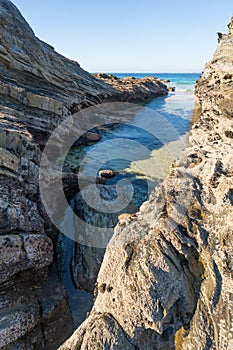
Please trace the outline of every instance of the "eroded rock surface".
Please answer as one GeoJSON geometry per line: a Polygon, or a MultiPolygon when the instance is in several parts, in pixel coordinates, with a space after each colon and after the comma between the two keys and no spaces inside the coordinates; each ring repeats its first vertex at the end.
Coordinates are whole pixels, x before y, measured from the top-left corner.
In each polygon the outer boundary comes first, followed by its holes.
{"type": "MultiPolygon", "coordinates": [[[[133,77],[119,78],[113,75],[109,74],[98,73],[94,75],[95,77],[114,88],[118,93],[119,97],[117,97],[118,101],[136,102],[141,100],[145,100],[157,97],[162,95],[166,95],[168,92],[166,85],[160,80],[152,76],[148,76],[141,79],[133,77]]],[[[116,96],[113,96],[113,100],[115,100],[116,96]]]]}
{"type": "Polygon", "coordinates": [[[75,105],[81,108],[84,100],[87,104],[96,103],[108,94],[107,89],[90,75],[81,69],[77,63],[70,61],[58,54],[48,45],[37,39],[31,29],[15,7],[10,1],[0,0],[0,26],[1,30],[0,45],[0,191],[0,249],[1,253],[0,268],[1,273],[0,288],[0,349],[55,349],[64,339],[70,335],[73,328],[66,293],[51,266],[54,259],[54,251],[52,241],[47,235],[51,235],[53,230],[45,215],[39,197],[38,178],[40,158],[40,149],[59,121],[69,114],[69,110],[75,105]]]}
{"type": "Polygon", "coordinates": [[[48,270],[53,261],[54,255],[52,240],[46,235],[47,227],[40,206],[38,187],[39,148],[34,144],[32,136],[23,124],[11,114],[6,117],[5,113],[0,113],[0,157],[1,161],[0,170],[0,269],[0,349],[34,349],[38,345],[42,349],[55,349],[72,330],[72,322],[65,290],[54,272],[48,270]],[[65,331],[54,338],[57,330],[63,328],[66,323],[65,331]],[[64,318],[59,317],[63,311],[64,318]]]}
{"type": "Polygon", "coordinates": [[[98,277],[96,290],[97,294],[93,310],[87,319],[70,338],[60,348],[61,350],[88,349],[185,349],[189,350],[224,349],[233,349],[233,248],[233,228],[232,224],[233,210],[233,139],[232,135],[233,109],[233,18],[229,27],[229,34],[222,36],[213,59],[206,67],[196,86],[197,107],[190,138],[191,146],[184,151],[171,169],[169,176],[151,195],[148,201],[144,203],[137,214],[118,224],[114,236],[107,249],[98,277]]]}
{"type": "Polygon", "coordinates": [[[77,62],[72,61],[55,52],[54,48],[38,39],[14,5],[9,0],[1,0],[0,5],[0,20],[1,30],[0,53],[1,85],[1,94],[4,108],[9,113],[17,111],[19,120],[28,126],[26,127],[40,140],[42,135],[48,135],[62,118],[70,111],[101,102],[105,98],[109,96],[113,91],[110,87],[106,88],[104,84],[82,69],[77,62]]]}
{"type": "MultiPolygon", "coordinates": [[[[55,239],[56,233],[47,217],[40,200],[38,177],[41,152],[48,138],[57,125],[69,115],[86,107],[114,98],[119,99],[121,93],[83,70],[78,63],[70,60],[57,53],[51,46],[38,39],[12,2],[8,0],[0,0],[0,194],[0,248],[1,252],[0,269],[0,348],[9,350],[54,349],[72,333],[72,322],[65,291],[51,265],[54,260],[54,251],[51,237],[55,239]]],[[[68,173],[65,177],[65,185],[69,188],[71,180],[73,192],[77,180],[68,173]]],[[[164,85],[160,92],[164,93],[164,85]]],[[[53,200],[57,200],[56,193],[53,200]]],[[[56,179],[56,170],[53,175],[56,179]]]]}
{"type": "Polygon", "coordinates": [[[0,26],[1,30],[0,45],[0,188],[1,195],[0,204],[0,246],[1,254],[0,269],[1,273],[0,290],[0,313],[1,317],[0,332],[0,348],[9,349],[55,349],[72,331],[72,321],[65,291],[51,267],[54,257],[54,251],[52,241],[47,235],[53,231],[49,222],[46,217],[39,200],[38,177],[40,157],[40,147],[44,145],[46,140],[59,121],[69,114],[69,110],[75,105],[81,108],[83,103],[96,103],[108,94],[106,88],[90,75],[81,69],[77,63],[68,60],[55,52],[53,48],[37,39],[29,26],[12,3],[6,0],[0,0],[0,26]]]}

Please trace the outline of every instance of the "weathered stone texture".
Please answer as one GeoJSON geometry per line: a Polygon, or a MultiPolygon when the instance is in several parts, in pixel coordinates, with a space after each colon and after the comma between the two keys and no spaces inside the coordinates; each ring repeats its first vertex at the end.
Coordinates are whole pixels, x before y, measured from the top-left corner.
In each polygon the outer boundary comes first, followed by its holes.
{"type": "Polygon", "coordinates": [[[112,349],[184,349],[188,350],[225,349],[233,349],[233,276],[232,272],[233,260],[233,227],[232,223],[233,211],[233,150],[232,127],[233,107],[232,103],[233,91],[233,20],[229,27],[231,33],[222,36],[212,61],[206,65],[204,73],[196,84],[196,96],[199,107],[191,132],[190,145],[173,165],[167,178],[151,195],[148,201],[144,203],[137,214],[118,224],[113,238],[108,247],[98,276],[95,303],[91,314],[72,336],[60,349],[62,350],[107,348],[112,349]]]}
{"type": "MultiPolygon", "coordinates": [[[[56,233],[45,213],[40,200],[38,177],[41,152],[48,138],[57,125],[69,115],[81,109],[121,95],[119,91],[97,79],[80,67],[78,63],[70,60],[57,53],[51,46],[38,39],[13,3],[8,0],[0,0],[0,254],[0,349],[12,349],[54,349],[72,333],[72,322],[65,291],[51,267],[54,257],[53,241],[47,236],[54,237],[56,233]]],[[[166,89],[165,86],[160,84],[162,95],[166,89]]]]}

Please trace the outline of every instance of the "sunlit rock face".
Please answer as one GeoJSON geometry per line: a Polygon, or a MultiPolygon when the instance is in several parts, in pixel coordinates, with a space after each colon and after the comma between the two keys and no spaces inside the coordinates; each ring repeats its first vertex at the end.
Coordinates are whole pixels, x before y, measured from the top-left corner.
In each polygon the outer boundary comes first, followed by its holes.
{"type": "Polygon", "coordinates": [[[110,349],[229,349],[233,349],[233,276],[232,272],[233,262],[233,228],[232,224],[233,210],[233,102],[233,21],[231,21],[229,34],[221,36],[216,52],[211,62],[206,65],[204,72],[197,83],[195,92],[197,107],[190,138],[190,145],[173,165],[167,178],[151,195],[148,201],[144,203],[137,214],[118,224],[114,236],[109,244],[97,279],[96,298],[92,312],[86,320],[70,338],[60,348],[61,350],[80,349],[99,349],[104,347],[110,349]]]}
{"type": "Polygon", "coordinates": [[[0,0],[0,7],[0,179],[0,249],[1,253],[0,266],[0,306],[1,310],[0,345],[1,349],[55,349],[71,334],[73,327],[65,289],[62,285],[51,266],[54,259],[54,251],[52,241],[47,235],[54,236],[53,230],[43,210],[39,197],[38,178],[41,150],[49,135],[58,123],[69,114],[74,105],[82,109],[82,103],[96,103],[108,94],[107,89],[89,74],[81,69],[77,63],[68,60],[55,52],[53,48],[36,38],[33,32],[14,5],[10,1],[0,0]]]}
{"type": "MultiPolygon", "coordinates": [[[[39,40],[12,2],[8,0],[0,0],[0,194],[0,248],[1,252],[0,265],[0,310],[1,314],[0,341],[0,349],[47,349],[56,349],[71,333],[73,328],[66,293],[54,270],[54,249],[51,237],[55,240],[56,232],[47,217],[40,200],[38,178],[41,153],[48,138],[57,125],[69,115],[89,106],[94,105],[113,97],[118,99],[121,93],[83,70],[78,63],[70,60],[57,53],[51,46],[39,40]]],[[[161,95],[167,89],[161,84],[161,95]]],[[[57,200],[56,193],[53,200],[57,200]]]]}

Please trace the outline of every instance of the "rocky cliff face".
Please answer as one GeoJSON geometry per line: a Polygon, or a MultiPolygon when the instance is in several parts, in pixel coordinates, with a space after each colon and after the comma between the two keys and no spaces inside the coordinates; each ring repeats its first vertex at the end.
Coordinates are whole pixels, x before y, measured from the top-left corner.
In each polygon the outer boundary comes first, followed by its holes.
{"type": "Polygon", "coordinates": [[[99,102],[112,93],[111,88],[107,88],[100,82],[88,73],[81,69],[78,63],[67,59],[54,51],[52,47],[36,38],[33,32],[19,12],[11,2],[6,0],[1,0],[0,5],[1,36],[0,49],[1,91],[3,108],[10,114],[12,110],[17,111],[20,121],[25,124],[34,137],[41,139],[41,135],[47,135],[52,131],[58,122],[70,111],[74,108],[79,108],[91,105],[99,102]]]}
{"type": "Polygon", "coordinates": [[[206,65],[204,73],[196,85],[196,96],[197,102],[195,120],[191,130],[190,147],[185,150],[173,166],[168,177],[152,194],[147,202],[143,204],[139,212],[125,222],[119,222],[113,238],[108,247],[98,277],[96,290],[97,294],[93,310],[87,319],[60,349],[64,350],[105,348],[112,349],[184,349],[192,350],[215,349],[233,349],[233,251],[232,247],[233,237],[232,221],[233,213],[233,102],[233,19],[229,26],[229,35],[222,35],[216,52],[211,62],[206,65]],[[133,243],[125,243],[131,236],[133,243]]]}
{"type": "MultiPolygon", "coordinates": [[[[0,0],[0,19],[1,33],[0,40],[1,100],[1,111],[10,114],[14,114],[26,126],[28,131],[32,134],[36,142],[43,145],[51,132],[64,117],[81,109],[107,100],[122,101],[128,99],[127,90],[127,84],[120,90],[115,88],[110,84],[105,84],[103,80],[98,80],[92,75],[82,69],[77,62],[72,61],[55,52],[54,48],[35,37],[34,33],[17,9],[9,0],[0,0]]],[[[150,88],[156,90],[156,95],[162,95],[167,93],[167,87],[156,79],[151,83],[150,88]]],[[[148,91],[146,96],[144,85],[136,91],[135,100],[142,100],[151,96],[148,91]]],[[[131,98],[135,92],[130,91],[131,98]]]]}
{"type": "Polygon", "coordinates": [[[9,0],[0,0],[0,194],[0,248],[1,252],[0,263],[0,349],[55,349],[72,332],[72,323],[65,290],[59,281],[53,268],[54,254],[53,243],[49,236],[54,238],[56,232],[47,219],[40,201],[38,182],[38,175],[41,152],[48,137],[60,121],[70,114],[80,109],[113,97],[119,98],[120,93],[80,68],[79,64],[68,59],[55,52],[52,47],[38,39],[17,9],[9,0]]]}

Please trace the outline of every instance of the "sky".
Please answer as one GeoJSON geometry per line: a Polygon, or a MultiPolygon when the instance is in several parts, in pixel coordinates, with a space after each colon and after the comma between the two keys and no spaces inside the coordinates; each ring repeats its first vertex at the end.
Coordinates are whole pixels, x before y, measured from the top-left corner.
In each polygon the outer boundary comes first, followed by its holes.
{"type": "Polygon", "coordinates": [[[74,60],[78,61],[83,68],[90,72],[155,72],[201,72],[206,62],[210,60],[216,48],[217,40],[217,32],[227,33],[227,26],[233,13],[233,0],[112,0],[13,0],[12,2],[16,5],[39,38],[53,46],[56,51],[74,60]]]}

